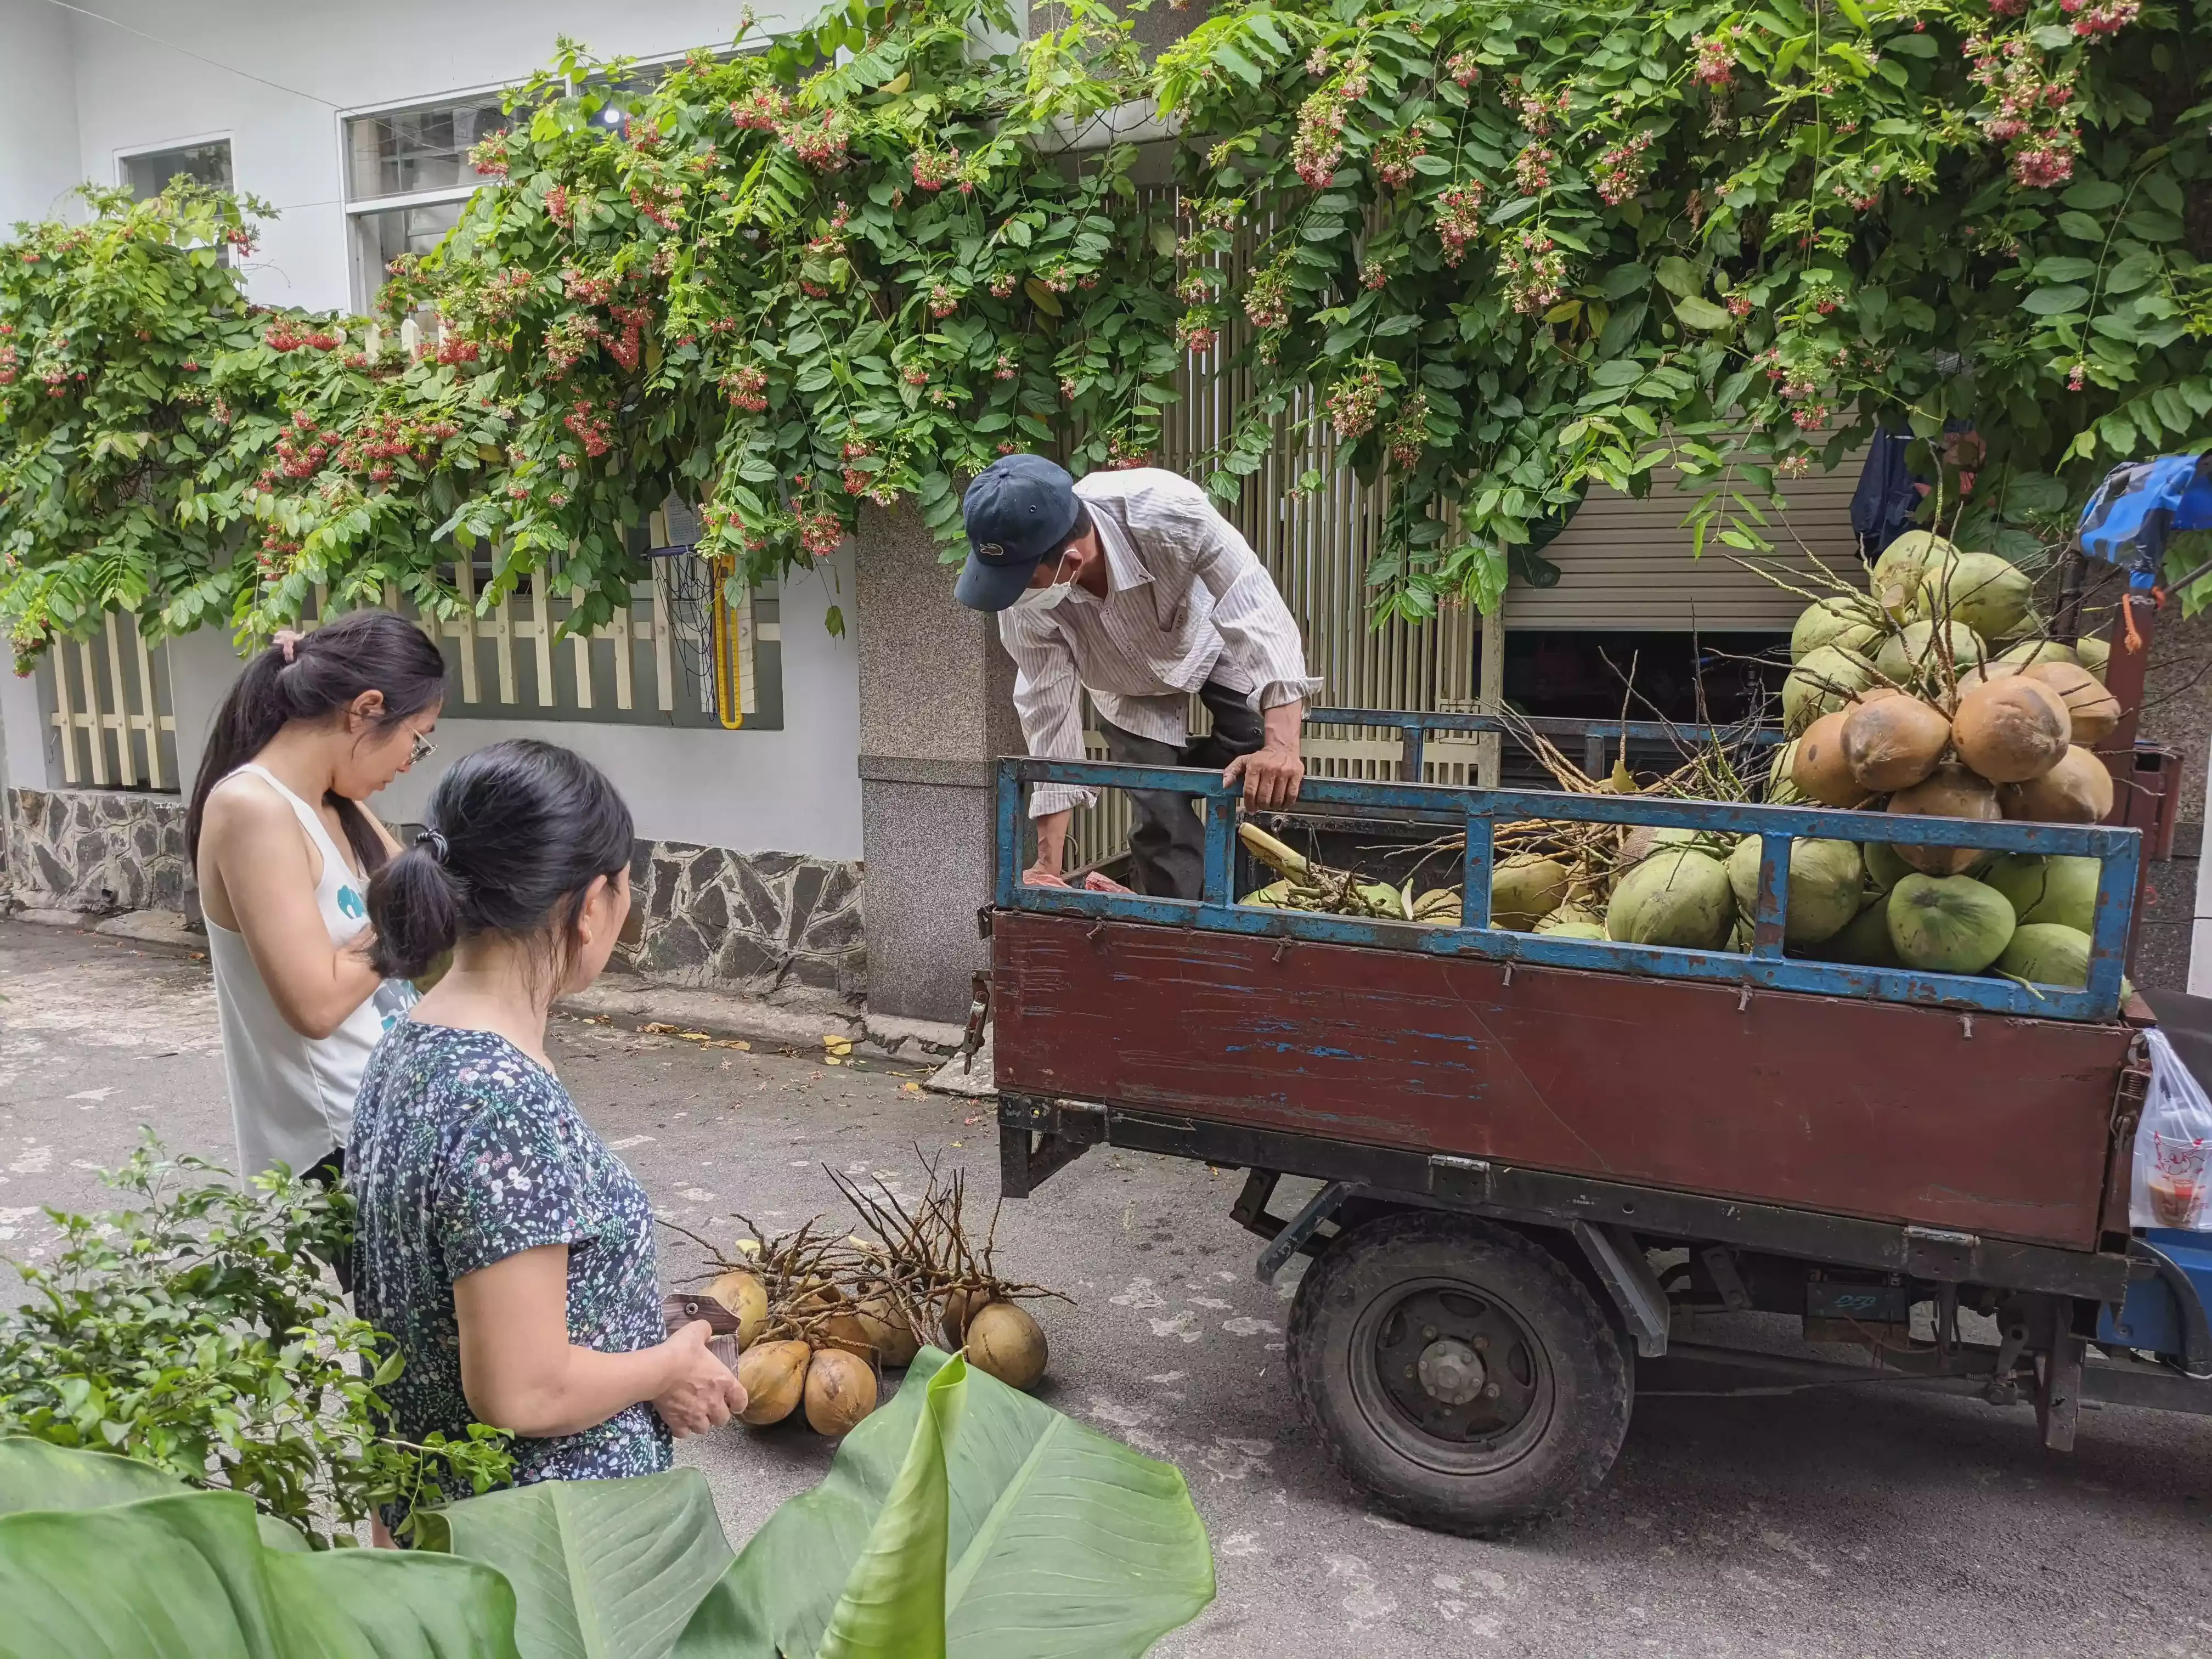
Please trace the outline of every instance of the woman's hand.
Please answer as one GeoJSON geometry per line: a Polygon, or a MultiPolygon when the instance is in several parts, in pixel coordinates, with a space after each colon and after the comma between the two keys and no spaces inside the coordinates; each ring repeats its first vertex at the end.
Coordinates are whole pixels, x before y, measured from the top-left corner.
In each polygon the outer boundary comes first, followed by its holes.
{"type": "Polygon", "coordinates": [[[650,1402],[677,1438],[702,1433],[724,1424],[747,1405],[747,1394],[732,1370],[706,1347],[713,1328],[707,1321],[696,1321],[684,1327],[663,1346],[671,1369],[668,1386],[650,1402]]]}

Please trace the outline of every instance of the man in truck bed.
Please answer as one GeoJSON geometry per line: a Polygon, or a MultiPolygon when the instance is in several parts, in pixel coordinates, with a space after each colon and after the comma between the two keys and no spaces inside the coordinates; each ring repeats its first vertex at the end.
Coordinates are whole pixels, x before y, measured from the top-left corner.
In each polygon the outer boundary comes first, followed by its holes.
{"type": "MultiPolygon", "coordinates": [[[[1224,784],[1241,783],[1247,808],[1269,810],[1296,799],[1304,772],[1298,738],[1304,703],[1321,684],[1307,674],[1298,628],[1265,569],[1241,536],[1189,480],[1158,468],[1093,472],[1079,481],[1044,457],[1014,453],[994,462],[969,485],[963,504],[971,551],[955,592],[963,605],[999,615],[1001,639],[1018,668],[1014,696],[1032,757],[1082,761],[1081,692],[1090,691],[1113,760],[1155,766],[1222,767],[1224,784]],[[1194,691],[1212,714],[1212,734],[1192,740],[1185,716],[1194,691]]],[[[1149,896],[1196,900],[1203,889],[1203,831],[1189,796],[1131,790],[1136,823],[1129,840],[1136,890],[1149,896]]],[[[1052,885],[1062,880],[1067,827],[1073,809],[1093,799],[1085,788],[1045,783],[1032,793],[1038,853],[1024,879],[1052,885]]]]}

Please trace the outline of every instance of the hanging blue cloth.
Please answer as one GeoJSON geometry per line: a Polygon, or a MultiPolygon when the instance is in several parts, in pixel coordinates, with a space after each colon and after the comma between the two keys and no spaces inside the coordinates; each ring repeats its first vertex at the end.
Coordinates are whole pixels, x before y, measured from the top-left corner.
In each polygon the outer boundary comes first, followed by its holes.
{"type": "Polygon", "coordinates": [[[2173,532],[2212,528],[2212,453],[2197,456],[2170,456],[2113,468],[2090,498],[2080,520],[2079,538],[2084,554],[2129,569],[2133,589],[2157,586],[2168,538],[2173,532]]]}

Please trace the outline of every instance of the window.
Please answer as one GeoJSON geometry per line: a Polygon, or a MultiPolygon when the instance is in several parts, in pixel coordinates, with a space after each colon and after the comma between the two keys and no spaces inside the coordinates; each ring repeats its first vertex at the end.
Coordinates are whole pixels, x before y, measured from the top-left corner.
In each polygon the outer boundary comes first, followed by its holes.
{"type": "Polygon", "coordinates": [[[355,303],[364,309],[373,302],[392,263],[404,254],[428,252],[458,222],[469,197],[483,181],[469,156],[476,144],[506,130],[509,119],[501,107],[501,94],[492,92],[349,117],[343,121],[346,210],[354,269],[355,303]]]}
{"type": "Polygon", "coordinates": [[[218,140],[130,155],[119,158],[120,183],[135,196],[143,199],[157,195],[180,173],[200,185],[225,191],[233,188],[231,148],[228,139],[218,140]]]}

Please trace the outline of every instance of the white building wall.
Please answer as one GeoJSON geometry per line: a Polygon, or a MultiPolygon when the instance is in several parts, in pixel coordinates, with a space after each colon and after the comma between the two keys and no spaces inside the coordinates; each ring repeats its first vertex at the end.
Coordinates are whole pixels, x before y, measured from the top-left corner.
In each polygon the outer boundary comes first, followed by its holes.
{"type": "Polygon", "coordinates": [[[78,137],[70,14],[42,0],[0,0],[0,237],[16,222],[62,216],[69,191],[79,181],[78,137]]]}
{"type": "MultiPolygon", "coordinates": [[[[228,137],[236,188],[266,199],[278,211],[246,273],[249,289],[261,301],[337,310],[351,306],[349,239],[343,210],[342,118],[346,112],[422,101],[516,82],[550,60],[559,35],[575,37],[600,56],[664,57],[730,41],[740,8],[728,0],[666,0],[621,9],[574,0],[389,0],[374,9],[316,0],[287,6],[243,0],[103,0],[100,21],[35,0],[0,0],[0,221],[44,214],[81,178],[114,183],[123,154],[228,137]]],[[[571,746],[604,767],[626,794],[644,838],[846,860],[860,857],[857,667],[853,640],[831,638],[823,623],[831,603],[853,616],[849,552],[823,574],[792,578],[781,605],[785,729],[730,732],[560,721],[449,719],[441,728],[437,756],[377,801],[386,818],[419,818],[438,772],[462,754],[506,736],[536,736],[571,746]]],[[[236,667],[226,641],[210,634],[171,647],[180,761],[189,786],[211,715],[236,667]]],[[[9,781],[21,788],[53,784],[35,684],[7,677],[0,686],[9,781]]],[[[796,20],[813,8],[788,0],[757,8],[769,24],[796,20]]]]}
{"type": "MultiPolygon", "coordinates": [[[[726,0],[655,0],[653,4],[611,7],[580,0],[389,0],[374,8],[314,0],[281,5],[261,0],[105,0],[98,9],[112,23],[62,13],[38,0],[0,0],[2,5],[67,16],[75,49],[78,172],[113,183],[118,154],[224,136],[231,138],[235,187],[268,200],[278,211],[247,273],[252,297],[267,303],[334,309],[350,306],[349,252],[342,215],[341,112],[514,82],[550,61],[558,36],[575,37],[602,56],[659,57],[729,41],[740,9],[726,0]]],[[[798,16],[802,8],[787,0],[758,8],[766,23],[798,16]]]]}

